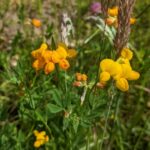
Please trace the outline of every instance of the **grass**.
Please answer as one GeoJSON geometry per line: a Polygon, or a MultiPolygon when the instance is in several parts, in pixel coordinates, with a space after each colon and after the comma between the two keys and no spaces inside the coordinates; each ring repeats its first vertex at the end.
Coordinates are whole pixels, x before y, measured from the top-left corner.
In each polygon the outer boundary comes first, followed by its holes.
{"type": "MultiPolygon", "coordinates": [[[[132,26],[132,31],[130,37],[130,41],[134,55],[132,62],[131,60],[132,67],[140,73],[140,79],[130,82],[130,89],[126,92],[119,91],[115,86],[114,81],[109,81],[106,87],[102,88],[95,88],[99,78],[99,62],[105,58],[110,58],[114,59],[116,55],[112,42],[114,37],[113,30],[110,28],[107,29],[108,33],[106,36],[98,16],[96,22],[92,19],[87,19],[91,14],[89,7],[92,1],[64,1],[60,2],[50,1],[19,1],[1,0],[0,5],[0,75],[0,146],[2,150],[34,150],[35,137],[33,133],[35,129],[39,131],[45,131],[49,137],[49,141],[38,149],[53,150],[65,150],[63,149],[73,150],[77,149],[82,150],[146,150],[150,149],[150,110],[150,88],[149,86],[150,80],[149,76],[150,72],[149,66],[150,62],[149,42],[150,38],[148,29],[150,13],[149,9],[145,10],[143,14],[139,16],[136,24],[132,26]],[[60,17],[63,12],[67,12],[72,21],[74,32],[68,37],[69,45],[77,50],[78,54],[75,58],[69,60],[71,68],[66,71],[61,70],[57,65],[55,71],[46,76],[43,71],[36,72],[32,67],[33,59],[31,55],[32,51],[40,47],[42,42],[48,43],[49,48],[54,49],[61,40],[60,24],[61,22],[60,17]],[[88,77],[88,84],[81,87],[73,87],[76,72],[85,73],[88,77]],[[42,26],[38,29],[31,24],[31,18],[37,18],[41,20],[42,26]],[[81,96],[85,100],[81,106],[81,96]]],[[[135,5],[133,16],[138,16],[149,4],[148,0],[141,1],[137,1],[135,5]]]]}

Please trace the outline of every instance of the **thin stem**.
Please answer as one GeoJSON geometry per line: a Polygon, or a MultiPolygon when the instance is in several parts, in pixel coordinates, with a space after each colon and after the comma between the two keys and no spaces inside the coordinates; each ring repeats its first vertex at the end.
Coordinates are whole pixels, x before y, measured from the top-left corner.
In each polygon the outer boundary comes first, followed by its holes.
{"type": "Polygon", "coordinates": [[[111,108],[113,103],[114,97],[116,95],[112,94],[115,92],[112,92],[111,100],[108,107],[108,111],[106,116],[104,129],[102,137],[102,141],[100,145],[100,150],[102,150],[103,142],[105,140],[103,140],[105,136],[107,128],[109,115],[110,115],[111,108]]]}
{"type": "Polygon", "coordinates": [[[140,17],[149,9],[150,5],[150,4],[148,5],[146,5],[148,6],[144,8],[142,12],[137,15],[136,18],[139,18],[140,17]]]}

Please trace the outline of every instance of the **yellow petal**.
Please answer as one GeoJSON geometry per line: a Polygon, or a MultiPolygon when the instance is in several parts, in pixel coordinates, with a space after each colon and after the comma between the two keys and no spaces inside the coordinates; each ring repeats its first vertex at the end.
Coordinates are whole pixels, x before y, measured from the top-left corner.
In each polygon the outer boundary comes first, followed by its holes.
{"type": "Polygon", "coordinates": [[[118,7],[112,7],[114,8],[109,8],[108,11],[108,15],[113,16],[113,17],[118,15],[118,7]]]}
{"type": "Polygon", "coordinates": [[[110,70],[111,67],[114,62],[112,59],[103,59],[100,63],[100,67],[102,71],[105,71],[110,70]]]}
{"type": "Polygon", "coordinates": [[[34,130],[33,132],[36,137],[39,133],[37,130],[34,130]]]}
{"type": "Polygon", "coordinates": [[[55,70],[55,66],[53,62],[48,62],[50,63],[47,63],[44,70],[45,74],[48,74],[55,70]]]}
{"type": "Polygon", "coordinates": [[[45,64],[45,62],[41,60],[35,60],[32,65],[33,68],[37,71],[43,68],[45,64]]]}
{"type": "Polygon", "coordinates": [[[119,90],[124,91],[122,92],[128,91],[129,87],[128,81],[124,78],[118,78],[120,79],[116,80],[116,86],[119,90]]]}
{"type": "Polygon", "coordinates": [[[135,24],[136,22],[136,18],[130,18],[130,24],[135,24]]]}
{"type": "Polygon", "coordinates": [[[64,70],[67,70],[70,66],[69,62],[65,59],[61,59],[59,62],[59,67],[64,70]]]}
{"type": "Polygon", "coordinates": [[[35,50],[31,52],[32,57],[36,59],[39,59],[41,56],[41,52],[39,50],[35,50]]]}
{"type": "Polygon", "coordinates": [[[111,59],[105,59],[101,61],[100,66],[101,70],[104,71],[108,72],[111,76],[115,76],[119,74],[121,74],[122,70],[121,65],[117,62],[116,62],[111,59]]]}
{"type": "Polygon", "coordinates": [[[45,50],[42,54],[42,56],[44,59],[47,64],[49,61],[52,61],[52,53],[54,52],[47,50],[45,50]]]}
{"type": "Polygon", "coordinates": [[[33,19],[32,20],[32,24],[36,27],[38,28],[41,27],[42,24],[40,20],[35,18],[33,19]]]}
{"type": "Polygon", "coordinates": [[[61,42],[58,43],[58,48],[59,46],[64,48],[66,51],[68,49],[65,43],[61,42]]]}
{"type": "Polygon", "coordinates": [[[76,79],[77,81],[81,81],[82,79],[82,74],[80,73],[76,73],[76,79]]]}
{"type": "Polygon", "coordinates": [[[68,56],[69,58],[73,58],[74,57],[77,55],[77,51],[74,49],[69,49],[67,50],[68,56]]]}
{"type": "Polygon", "coordinates": [[[42,43],[40,47],[41,50],[46,50],[48,47],[46,43],[42,43]]]}
{"type": "Polygon", "coordinates": [[[126,59],[131,60],[133,56],[133,52],[129,49],[128,48],[124,48],[121,52],[121,56],[126,59]]]}
{"type": "Polygon", "coordinates": [[[45,141],[48,142],[49,140],[49,136],[47,134],[45,137],[45,141]]]}
{"type": "Polygon", "coordinates": [[[121,77],[126,78],[128,78],[132,70],[131,66],[126,64],[121,64],[122,70],[122,72],[121,77]]]}
{"type": "Polygon", "coordinates": [[[139,73],[135,71],[131,71],[128,76],[127,79],[130,80],[135,80],[139,79],[140,75],[139,73]]]}
{"type": "Polygon", "coordinates": [[[39,141],[35,141],[34,143],[34,147],[37,148],[39,148],[41,146],[41,142],[39,141]]]}
{"type": "Polygon", "coordinates": [[[65,59],[67,56],[67,52],[65,48],[63,46],[59,45],[58,44],[58,49],[57,47],[56,51],[59,55],[61,60],[62,59],[65,59]]]}
{"type": "Polygon", "coordinates": [[[105,20],[105,21],[107,25],[112,25],[116,22],[116,18],[114,17],[110,17],[105,20]]]}
{"type": "Polygon", "coordinates": [[[109,80],[110,78],[110,74],[107,72],[102,72],[100,75],[100,82],[105,82],[109,80]]]}
{"type": "Polygon", "coordinates": [[[88,78],[86,74],[82,74],[82,81],[87,81],[87,77],[88,78]]]}
{"type": "Polygon", "coordinates": [[[59,62],[61,57],[58,52],[59,51],[53,51],[52,54],[52,60],[54,63],[58,63],[59,62]]]}

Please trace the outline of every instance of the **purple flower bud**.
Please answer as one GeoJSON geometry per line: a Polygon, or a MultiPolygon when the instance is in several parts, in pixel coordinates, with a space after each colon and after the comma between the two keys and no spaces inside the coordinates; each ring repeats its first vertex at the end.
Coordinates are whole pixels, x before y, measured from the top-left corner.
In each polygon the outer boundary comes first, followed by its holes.
{"type": "Polygon", "coordinates": [[[99,2],[93,2],[90,7],[91,12],[97,14],[102,12],[101,9],[101,3],[99,2]]]}

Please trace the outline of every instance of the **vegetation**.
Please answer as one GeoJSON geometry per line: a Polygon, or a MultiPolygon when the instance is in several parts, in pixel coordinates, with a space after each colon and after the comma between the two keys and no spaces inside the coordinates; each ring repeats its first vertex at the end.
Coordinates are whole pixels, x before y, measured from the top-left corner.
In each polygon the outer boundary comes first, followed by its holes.
{"type": "MultiPolygon", "coordinates": [[[[149,76],[150,72],[150,53],[149,49],[150,33],[149,27],[150,23],[150,4],[149,0],[137,0],[134,5],[130,6],[124,4],[115,1],[103,0],[96,2],[89,0],[82,1],[78,0],[49,1],[35,0],[1,0],[0,5],[0,104],[0,150],[31,150],[35,149],[44,150],[126,150],[150,150],[150,80],[149,76]],[[126,13],[119,21],[119,15],[128,9],[133,6],[133,11],[126,13]],[[119,30],[124,36],[118,35],[119,30]]],[[[130,2],[135,0],[125,0],[130,2]]]]}

